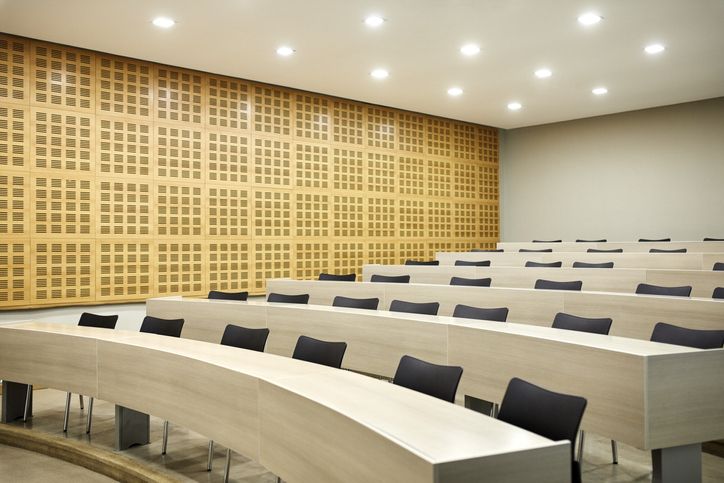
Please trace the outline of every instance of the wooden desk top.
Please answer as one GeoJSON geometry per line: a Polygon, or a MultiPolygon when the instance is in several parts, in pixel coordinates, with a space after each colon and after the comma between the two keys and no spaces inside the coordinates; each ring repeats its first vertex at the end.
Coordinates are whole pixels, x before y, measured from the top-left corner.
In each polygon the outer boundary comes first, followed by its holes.
{"type": "Polygon", "coordinates": [[[639,242],[631,241],[629,242],[603,242],[599,243],[571,242],[549,243],[517,242],[501,242],[497,243],[497,248],[516,252],[520,249],[542,249],[551,248],[555,252],[576,252],[580,251],[585,252],[588,248],[601,249],[617,249],[622,248],[624,253],[631,252],[649,252],[651,248],[671,250],[684,248],[687,249],[687,253],[724,253],[724,242],[716,241],[683,241],[661,242],[639,242]]]}

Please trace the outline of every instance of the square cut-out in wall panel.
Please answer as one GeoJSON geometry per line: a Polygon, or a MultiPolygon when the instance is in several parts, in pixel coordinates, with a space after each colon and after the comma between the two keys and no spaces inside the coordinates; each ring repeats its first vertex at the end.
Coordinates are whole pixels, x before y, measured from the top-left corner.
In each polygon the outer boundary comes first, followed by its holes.
{"type": "Polygon", "coordinates": [[[290,91],[280,88],[259,85],[254,87],[254,132],[279,136],[291,136],[292,104],[290,91]]]}
{"type": "Polygon", "coordinates": [[[363,242],[333,242],[332,247],[331,258],[329,272],[336,274],[344,274],[355,273],[358,280],[361,280],[362,265],[363,266],[366,258],[365,245],[363,242]]]}
{"type": "Polygon", "coordinates": [[[452,129],[452,121],[434,118],[428,118],[426,122],[427,132],[427,150],[428,154],[433,156],[447,158],[451,157],[452,129]]]}
{"type": "Polygon", "coordinates": [[[54,236],[91,236],[95,235],[94,212],[94,194],[93,181],[89,179],[50,177],[39,175],[32,175],[32,204],[33,208],[31,222],[34,228],[33,235],[54,236]]]}
{"type": "Polygon", "coordinates": [[[250,108],[249,97],[249,85],[245,82],[231,78],[207,76],[207,125],[212,128],[235,130],[246,130],[249,126],[249,112],[250,108]]]}
{"type": "Polygon", "coordinates": [[[364,110],[364,105],[350,101],[340,100],[335,100],[333,103],[333,139],[334,143],[349,144],[362,146],[364,143],[365,125],[364,110]]]}
{"type": "Polygon", "coordinates": [[[334,148],[332,162],[333,177],[332,180],[332,187],[334,190],[347,191],[364,191],[366,176],[365,169],[365,160],[363,151],[354,149],[334,148]]]}
{"type": "Polygon", "coordinates": [[[199,72],[171,68],[158,65],[155,72],[156,79],[156,119],[162,122],[171,121],[203,125],[204,119],[203,90],[204,76],[199,72]]]}
{"type": "Polygon", "coordinates": [[[332,223],[332,236],[336,237],[353,238],[362,238],[366,236],[365,203],[365,198],[361,196],[349,195],[338,195],[334,194],[332,198],[332,209],[331,213],[332,223]]]}
{"type": "Polygon", "coordinates": [[[296,226],[295,237],[310,237],[327,238],[329,235],[329,196],[325,194],[313,193],[295,192],[295,214],[296,226]]]}
{"type": "Polygon", "coordinates": [[[398,180],[399,192],[401,195],[420,196],[425,196],[426,180],[425,182],[426,165],[425,160],[401,155],[398,159],[398,180]]]}
{"type": "Polygon", "coordinates": [[[397,237],[397,200],[393,198],[368,197],[366,205],[367,221],[367,235],[369,238],[392,237],[397,237]]]}
{"type": "Polygon", "coordinates": [[[254,244],[254,270],[253,275],[255,293],[263,293],[266,287],[266,280],[280,278],[292,278],[292,246],[290,242],[274,241],[256,241],[254,244]]]}
{"type": "Polygon", "coordinates": [[[4,170],[9,169],[16,169],[26,171],[29,169],[29,140],[30,136],[29,113],[29,109],[19,106],[9,104],[7,105],[0,105],[0,169],[4,170]]]}
{"type": "Polygon", "coordinates": [[[373,264],[392,265],[400,263],[400,258],[397,251],[397,243],[393,241],[373,241],[367,243],[366,252],[367,250],[366,261],[367,264],[373,264]]]}
{"type": "Polygon", "coordinates": [[[295,173],[296,187],[301,188],[313,188],[327,190],[329,187],[329,149],[326,145],[310,144],[296,144],[295,149],[295,173]]]}
{"type": "Polygon", "coordinates": [[[397,178],[396,177],[396,164],[394,155],[381,152],[367,152],[367,192],[371,194],[394,194],[396,191],[397,178]]]}
{"type": "Polygon", "coordinates": [[[481,171],[479,162],[469,162],[457,161],[453,163],[454,186],[453,195],[459,198],[475,199],[476,200],[481,198],[481,171]]]}
{"type": "Polygon", "coordinates": [[[109,118],[99,118],[97,121],[99,142],[97,147],[98,151],[97,175],[124,175],[144,177],[153,177],[152,162],[152,129],[150,124],[138,121],[109,118]]]}
{"type": "Polygon", "coordinates": [[[427,248],[427,243],[424,241],[400,241],[399,246],[400,261],[403,263],[408,260],[425,261],[430,259],[427,248]]]}
{"type": "Polygon", "coordinates": [[[399,149],[406,152],[424,154],[425,138],[425,128],[424,130],[425,117],[417,114],[404,112],[399,114],[399,149]]]}
{"type": "Polygon", "coordinates": [[[33,138],[35,160],[33,164],[33,169],[48,169],[91,173],[95,171],[94,158],[95,149],[94,142],[94,116],[70,111],[54,111],[32,108],[33,126],[33,138]]]}
{"type": "Polygon", "coordinates": [[[285,188],[293,186],[293,172],[291,166],[291,142],[279,139],[258,137],[254,136],[254,172],[253,181],[254,185],[261,185],[279,188],[285,188]]]}
{"type": "Polygon", "coordinates": [[[121,116],[143,117],[148,119],[152,118],[152,103],[153,69],[151,64],[145,62],[105,55],[97,55],[97,64],[96,90],[97,96],[97,113],[102,115],[107,114],[115,114],[121,116]]]}
{"type": "Polygon", "coordinates": [[[32,41],[32,104],[61,109],[74,109],[92,112],[95,108],[95,89],[94,85],[95,65],[95,54],[68,47],[40,42],[32,41]]]}
{"type": "Polygon", "coordinates": [[[461,122],[453,122],[452,144],[453,146],[453,157],[458,160],[473,161],[482,161],[482,150],[480,132],[481,127],[461,122]]]}
{"type": "Polygon", "coordinates": [[[291,227],[293,223],[292,192],[288,190],[254,189],[254,209],[253,213],[254,225],[254,237],[291,237],[291,227]]]}
{"type": "Polygon", "coordinates": [[[295,245],[295,276],[297,279],[316,280],[321,272],[329,272],[329,262],[330,254],[329,252],[330,244],[326,242],[297,242],[295,245]]]}
{"type": "Polygon", "coordinates": [[[497,239],[499,236],[499,207],[497,202],[493,202],[489,203],[479,203],[478,220],[478,230],[477,237],[485,239],[497,239]]]}
{"type": "Polygon", "coordinates": [[[455,202],[453,213],[454,231],[455,237],[459,239],[464,238],[474,238],[478,236],[478,203],[471,201],[466,202],[455,202]]]}
{"type": "Polygon", "coordinates": [[[93,277],[95,266],[95,240],[50,241],[32,242],[32,303],[37,304],[78,302],[91,301],[95,299],[95,282],[93,277]]]}
{"type": "Polygon", "coordinates": [[[499,146],[498,129],[490,128],[480,126],[480,134],[482,138],[482,160],[488,163],[498,164],[499,156],[499,146]]]}
{"type": "Polygon", "coordinates": [[[97,189],[99,198],[98,209],[98,235],[125,236],[144,236],[153,234],[152,213],[153,200],[152,185],[148,183],[133,181],[125,181],[121,178],[116,180],[110,179],[97,181],[98,185],[97,189]]]}
{"type": "Polygon", "coordinates": [[[399,207],[399,236],[404,239],[415,238],[422,238],[427,237],[426,201],[421,199],[398,199],[399,207]]]}
{"type": "Polygon", "coordinates": [[[316,95],[299,93],[295,95],[295,135],[298,140],[302,138],[326,143],[329,139],[330,120],[329,107],[329,99],[316,95]]]}
{"type": "Polygon", "coordinates": [[[164,236],[203,236],[202,215],[202,187],[194,185],[159,184],[156,187],[156,203],[157,235],[164,236]]]}
{"type": "Polygon", "coordinates": [[[485,201],[497,201],[499,198],[499,170],[498,165],[486,164],[480,164],[478,168],[480,175],[480,184],[478,190],[478,199],[485,201]]]}
{"type": "Polygon", "coordinates": [[[0,34],[0,102],[9,102],[28,103],[29,97],[28,93],[29,89],[30,44],[28,40],[14,37],[8,35],[0,34]]]}
{"type": "Polygon", "coordinates": [[[201,242],[162,241],[156,243],[157,264],[156,277],[157,295],[162,296],[182,294],[187,295],[199,295],[204,294],[204,255],[201,242]]]}
{"type": "Polygon", "coordinates": [[[254,262],[252,250],[253,246],[250,241],[224,241],[214,240],[208,242],[208,290],[227,291],[249,291],[253,286],[251,267],[254,262]]]}
{"type": "Polygon", "coordinates": [[[11,242],[5,238],[0,243],[0,306],[6,307],[7,306],[30,305],[30,285],[31,281],[30,266],[30,239],[16,239],[11,242]]]}
{"type": "Polygon", "coordinates": [[[208,195],[207,200],[207,235],[212,236],[248,237],[250,233],[249,227],[251,223],[250,212],[250,204],[251,190],[245,187],[237,188],[218,186],[207,186],[208,195]]]}
{"type": "Polygon", "coordinates": [[[188,129],[179,127],[158,125],[157,129],[156,146],[156,177],[171,178],[177,180],[199,181],[203,179],[203,164],[204,154],[202,134],[202,130],[188,129]]]}
{"type": "Polygon", "coordinates": [[[428,196],[444,198],[451,198],[452,178],[453,173],[451,161],[440,159],[428,159],[426,175],[428,196]]]}
{"type": "Polygon", "coordinates": [[[217,183],[249,183],[249,166],[250,162],[249,151],[249,136],[244,134],[235,134],[223,132],[208,131],[207,158],[207,181],[217,183]]]}
{"type": "Polygon", "coordinates": [[[432,238],[449,238],[453,228],[452,225],[452,203],[448,201],[429,201],[428,204],[427,214],[428,224],[428,236],[432,238]]]}
{"type": "Polygon", "coordinates": [[[152,240],[115,240],[111,241],[98,241],[96,248],[97,265],[95,269],[96,277],[96,300],[123,300],[145,298],[152,296],[154,281],[153,268],[156,258],[152,251],[154,247],[152,240]]]}
{"type": "Polygon", "coordinates": [[[367,143],[369,147],[383,149],[388,149],[392,150],[396,149],[397,135],[397,121],[395,111],[389,109],[367,106],[367,143]]]}
{"type": "Polygon", "coordinates": [[[28,223],[30,216],[28,199],[29,201],[29,175],[25,174],[8,172],[8,174],[0,173],[0,238],[14,237],[21,236],[26,237],[30,235],[28,228],[28,223]]]}

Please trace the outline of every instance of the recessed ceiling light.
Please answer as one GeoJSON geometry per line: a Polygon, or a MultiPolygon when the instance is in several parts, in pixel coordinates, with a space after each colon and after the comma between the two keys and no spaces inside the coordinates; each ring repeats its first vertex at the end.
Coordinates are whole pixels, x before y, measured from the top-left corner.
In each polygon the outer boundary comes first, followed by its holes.
{"type": "Polygon", "coordinates": [[[592,12],[588,12],[583,14],[578,17],[578,22],[585,26],[589,26],[598,23],[602,20],[602,16],[592,12]]]}
{"type": "Polygon", "coordinates": [[[522,104],[518,102],[509,102],[507,106],[508,109],[514,111],[520,110],[522,108],[522,104]]]}
{"type": "Polygon", "coordinates": [[[389,72],[388,71],[384,69],[378,68],[379,69],[374,69],[370,74],[371,76],[377,79],[384,79],[388,77],[389,76],[389,72]]]}
{"type": "Polygon", "coordinates": [[[463,89],[459,87],[452,87],[447,90],[448,95],[456,97],[459,96],[462,94],[463,94],[463,89]]]}
{"type": "Polygon", "coordinates": [[[664,51],[665,50],[665,46],[661,44],[653,44],[646,46],[644,50],[647,54],[651,54],[651,55],[660,53],[664,51]]]}
{"type": "Polygon", "coordinates": [[[281,47],[277,48],[276,53],[281,56],[285,57],[293,55],[296,51],[294,49],[288,46],[279,46],[281,47]]]}
{"type": "Polygon", "coordinates": [[[474,44],[465,44],[460,48],[460,52],[465,55],[468,56],[472,56],[477,54],[480,52],[480,48],[478,45],[474,44]]]}
{"type": "Polygon", "coordinates": [[[552,75],[552,71],[546,68],[542,68],[535,71],[535,75],[537,78],[541,78],[541,79],[550,77],[552,75]]]}
{"type": "Polygon", "coordinates": [[[598,96],[606,94],[608,91],[606,87],[597,87],[591,90],[593,94],[598,96]]]}
{"type": "Polygon", "coordinates": [[[385,19],[379,16],[375,15],[370,15],[372,16],[368,16],[365,20],[365,24],[369,27],[376,28],[382,25],[385,21],[385,19]]]}
{"type": "Polygon", "coordinates": [[[161,28],[169,28],[175,25],[175,21],[172,19],[165,17],[157,17],[152,21],[153,25],[154,25],[161,28]]]}

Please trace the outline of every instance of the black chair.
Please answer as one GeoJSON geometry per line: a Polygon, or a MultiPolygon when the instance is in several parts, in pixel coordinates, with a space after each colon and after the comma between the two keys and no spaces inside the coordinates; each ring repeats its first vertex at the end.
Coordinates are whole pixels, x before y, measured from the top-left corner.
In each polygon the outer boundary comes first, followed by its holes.
{"type": "Polygon", "coordinates": [[[267,298],[267,302],[276,303],[304,304],[308,304],[309,300],[309,294],[305,294],[291,295],[276,293],[270,293],[267,298]]]}
{"type": "Polygon", "coordinates": [[[346,342],[332,342],[324,341],[305,336],[300,336],[297,342],[293,354],[291,358],[336,368],[341,368],[342,361],[347,347],[346,342]]]}
{"type": "MultiPolygon", "coordinates": [[[[83,312],[80,317],[77,325],[83,327],[90,327],[108,329],[115,329],[118,319],[118,315],[102,315],[85,312],[83,312]]],[[[70,406],[72,394],[67,391],[63,427],[63,432],[66,433],[68,429],[69,418],[70,414],[70,406]]],[[[92,422],[92,414],[94,398],[90,396],[89,400],[88,411],[86,422],[86,434],[90,434],[92,422]]],[[[24,414],[24,422],[29,417],[30,407],[30,395],[32,392],[32,385],[28,385],[25,409],[24,414]]],[[[80,410],[84,409],[83,395],[79,394],[79,398],[80,410]]]]}
{"type": "Polygon", "coordinates": [[[653,248],[649,250],[649,253],[687,253],[687,248],[675,249],[668,250],[664,249],[659,249],[653,248]]]}
{"type": "Polygon", "coordinates": [[[450,285],[465,286],[490,287],[492,279],[490,278],[473,279],[460,277],[452,277],[450,281],[450,285]]]}
{"type": "Polygon", "coordinates": [[[440,304],[436,302],[426,303],[417,303],[398,300],[393,300],[388,311],[395,312],[399,312],[430,315],[437,315],[440,304]]]}
{"type": "Polygon", "coordinates": [[[517,378],[513,378],[509,383],[501,404],[498,415],[498,419],[555,441],[567,440],[571,442],[571,454],[572,482],[577,483],[581,482],[580,465],[573,459],[573,447],[587,403],[585,398],[553,392],[517,378]]]}
{"type": "Polygon", "coordinates": [[[471,252],[504,252],[504,249],[477,249],[473,248],[475,249],[471,249],[471,252]]]}
{"type": "Polygon", "coordinates": [[[715,271],[724,271],[724,262],[716,262],[713,266],[712,270],[715,271]]]}
{"type": "Polygon", "coordinates": [[[533,243],[562,243],[562,240],[532,240],[533,243]]]}
{"type": "Polygon", "coordinates": [[[437,266],[441,263],[437,260],[429,261],[407,260],[406,260],[404,264],[405,265],[409,265],[430,266],[437,266]]]}
{"type": "Polygon", "coordinates": [[[600,334],[608,336],[612,322],[612,318],[591,318],[581,317],[559,312],[555,317],[552,326],[553,328],[600,334]]]}
{"type": "Polygon", "coordinates": [[[323,281],[347,281],[356,282],[356,275],[355,273],[336,275],[338,274],[320,273],[318,279],[318,280],[323,281]]]}
{"type": "Polygon", "coordinates": [[[581,281],[567,281],[561,282],[542,279],[536,280],[534,288],[537,289],[556,290],[577,291],[581,291],[583,282],[581,281]]]}
{"type": "MultiPolygon", "coordinates": [[[[163,319],[150,316],[145,316],[140,329],[140,332],[172,337],[180,337],[184,323],[184,319],[163,319]]],[[[165,419],[163,426],[162,455],[165,455],[167,450],[169,422],[165,419]]]]}
{"type": "Polygon", "coordinates": [[[671,240],[671,238],[653,239],[648,239],[642,238],[637,241],[639,242],[670,242],[671,240]]]}
{"type": "Polygon", "coordinates": [[[577,239],[576,242],[581,243],[603,243],[607,242],[607,239],[589,240],[581,239],[577,239]]]}
{"type": "Polygon", "coordinates": [[[641,283],[636,287],[636,294],[670,296],[689,297],[691,293],[692,288],[691,286],[671,287],[659,286],[641,283]]]}
{"type": "Polygon", "coordinates": [[[246,291],[232,293],[230,292],[214,291],[210,291],[208,295],[208,299],[223,300],[246,301],[248,298],[248,292],[246,291]]]}
{"type": "Polygon", "coordinates": [[[519,249],[519,252],[537,252],[544,253],[553,252],[553,249],[549,248],[547,249],[519,249]]]}
{"type": "Polygon", "coordinates": [[[379,298],[352,298],[341,296],[335,296],[333,300],[332,306],[352,308],[373,310],[377,310],[379,303],[379,298]]]}
{"type": "Polygon", "coordinates": [[[525,265],[525,267],[530,268],[561,268],[562,266],[562,261],[554,262],[545,263],[547,262],[541,262],[527,261],[525,265]]]}
{"type": "Polygon", "coordinates": [[[508,307],[494,308],[481,308],[460,304],[456,305],[453,313],[453,317],[462,318],[503,322],[506,322],[509,311],[508,307]]]}
{"type": "Polygon", "coordinates": [[[586,253],[623,253],[623,249],[622,248],[610,249],[600,249],[588,248],[586,253]]]}
{"type": "Polygon", "coordinates": [[[410,275],[391,276],[379,275],[375,274],[370,277],[370,282],[387,283],[410,283],[410,275]]]}
{"type": "Polygon", "coordinates": [[[491,265],[491,260],[477,261],[456,260],[455,262],[455,266],[471,266],[486,267],[491,265]]]}
{"type": "Polygon", "coordinates": [[[577,261],[572,264],[572,268],[614,268],[614,262],[591,263],[585,262],[579,262],[577,261]]]}
{"type": "Polygon", "coordinates": [[[705,241],[724,241],[724,238],[718,238],[706,237],[702,240],[705,241]]]}
{"type": "Polygon", "coordinates": [[[724,347],[724,330],[706,330],[690,329],[666,323],[660,322],[655,325],[650,341],[703,349],[714,349],[724,347]]]}
{"type": "Polygon", "coordinates": [[[455,396],[463,370],[463,367],[434,364],[406,355],[401,358],[392,383],[434,397],[453,403],[455,402],[455,396]]]}
{"type": "Polygon", "coordinates": [[[717,299],[724,299],[724,287],[718,287],[714,289],[712,296],[712,298],[717,299]]]}

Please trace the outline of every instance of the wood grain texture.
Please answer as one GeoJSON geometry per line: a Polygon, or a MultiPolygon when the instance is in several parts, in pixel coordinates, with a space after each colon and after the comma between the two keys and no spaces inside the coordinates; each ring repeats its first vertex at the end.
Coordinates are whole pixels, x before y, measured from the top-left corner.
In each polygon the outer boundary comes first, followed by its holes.
{"type": "Polygon", "coordinates": [[[498,242],[497,248],[515,252],[521,249],[535,249],[552,248],[554,252],[586,252],[588,248],[601,249],[623,249],[624,253],[633,252],[648,252],[652,248],[668,250],[686,248],[688,253],[724,253],[724,242],[714,241],[683,241],[661,242],[618,242],[582,243],[572,242],[549,243],[515,242],[498,242]]]}

